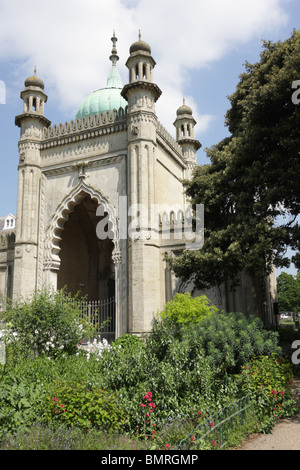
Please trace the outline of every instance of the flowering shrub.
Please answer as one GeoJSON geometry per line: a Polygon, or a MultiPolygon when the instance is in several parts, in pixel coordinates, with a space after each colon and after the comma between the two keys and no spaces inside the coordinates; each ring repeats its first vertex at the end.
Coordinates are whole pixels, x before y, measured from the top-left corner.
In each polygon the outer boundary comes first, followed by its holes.
{"type": "Polygon", "coordinates": [[[151,428],[156,428],[156,424],[153,421],[153,417],[152,413],[154,412],[156,406],[154,402],[152,400],[152,391],[148,391],[143,398],[144,401],[140,404],[143,409],[144,415],[144,421],[145,425],[144,430],[144,434],[145,438],[147,438],[154,439],[154,438],[156,434],[156,430],[151,428]]]}
{"type": "Polygon", "coordinates": [[[263,356],[253,360],[243,367],[239,378],[242,394],[252,393],[256,398],[256,412],[260,421],[261,431],[268,432],[280,418],[292,416],[296,411],[296,402],[293,396],[293,378],[292,365],[274,354],[270,356],[263,356]]]}
{"type": "Polygon", "coordinates": [[[77,345],[83,336],[89,335],[87,322],[80,318],[80,312],[71,302],[71,297],[62,291],[54,291],[50,289],[36,292],[27,300],[13,304],[6,312],[1,312],[1,318],[9,329],[11,336],[15,335],[20,346],[25,354],[37,356],[42,354],[51,357],[57,357],[63,354],[66,355],[74,354],[77,350],[77,345]]]}
{"type": "Polygon", "coordinates": [[[104,338],[102,341],[95,338],[93,341],[88,341],[86,345],[85,344],[83,348],[80,344],[78,348],[84,350],[82,351],[86,351],[86,356],[87,360],[89,360],[91,354],[95,355],[97,361],[98,360],[99,360],[103,353],[103,351],[108,351],[112,348],[111,347],[107,340],[104,338]]]}
{"type": "Polygon", "coordinates": [[[86,384],[75,382],[70,382],[56,381],[53,387],[53,391],[46,401],[43,414],[44,421],[53,423],[62,422],[68,426],[76,426],[82,429],[88,430],[93,427],[105,430],[118,430],[124,427],[126,420],[126,413],[115,395],[110,391],[106,391],[94,386],[87,386],[86,384]]]}

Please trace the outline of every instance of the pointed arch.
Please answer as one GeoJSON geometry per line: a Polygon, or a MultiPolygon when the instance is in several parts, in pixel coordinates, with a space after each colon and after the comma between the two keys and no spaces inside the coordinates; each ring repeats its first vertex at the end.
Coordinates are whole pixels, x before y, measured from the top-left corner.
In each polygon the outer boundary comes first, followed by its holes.
{"type": "Polygon", "coordinates": [[[56,210],[48,227],[44,245],[44,251],[45,255],[44,260],[44,269],[59,270],[60,264],[60,249],[61,234],[64,228],[64,226],[70,215],[78,204],[87,196],[104,207],[104,212],[107,213],[112,226],[113,237],[112,241],[114,245],[113,256],[119,255],[119,239],[117,219],[115,209],[99,191],[89,186],[82,180],[63,200],[56,210]]]}

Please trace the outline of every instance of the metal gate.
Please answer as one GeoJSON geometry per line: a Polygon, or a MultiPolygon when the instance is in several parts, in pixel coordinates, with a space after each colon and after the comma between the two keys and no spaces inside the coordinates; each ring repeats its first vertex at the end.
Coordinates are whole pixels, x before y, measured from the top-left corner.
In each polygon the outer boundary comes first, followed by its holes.
{"type": "Polygon", "coordinates": [[[83,301],[75,302],[77,306],[80,310],[83,316],[92,324],[96,331],[96,336],[100,338],[101,340],[105,339],[109,342],[114,341],[116,328],[115,321],[115,313],[116,309],[115,304],[115,298],[108,299],[91,301],[83,301]]]}

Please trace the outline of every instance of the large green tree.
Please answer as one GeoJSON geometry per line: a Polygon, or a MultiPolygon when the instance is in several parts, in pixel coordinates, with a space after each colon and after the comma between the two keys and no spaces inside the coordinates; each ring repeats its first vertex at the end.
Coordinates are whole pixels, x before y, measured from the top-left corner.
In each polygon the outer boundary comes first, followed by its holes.
{"type": "Polygon", "coordinates": [[[287,247],[292,247],[296,252],[292,261],[300,268],[299,246],[300,230],[297,220],[300,209],[300,161],[299,157],[300,145],[300,110],[297,87],[300,79],[300,30],[293,32],[290,38],[282,42],[264,42],[259,62],[252,64],[246,63],[235,92],[229,97],[231,106],[226,115],[225,120],[231,135],[206,151],[211,163],[199,167],[195,170],[192,180],[185,182],[187,194],[195,204],[204,204],[205,221],[205,240],[202,250],[187,250],[179,257],[169,262],[176,274],[184,279],[193,277],[198,287],[209,287],[227,280],[234,282],[238,273],[244,269],[254,276],[268,274],[273,266],[288,267],[291,260],[286,256],[287,247]]]}
{"type": "Polygon", "coordinates": [[[299,313],[300,311],[300,271],[294,276],[283,271],[277,278],[277,290],[278,298],[279,310],[288,312],[299,313]]]}

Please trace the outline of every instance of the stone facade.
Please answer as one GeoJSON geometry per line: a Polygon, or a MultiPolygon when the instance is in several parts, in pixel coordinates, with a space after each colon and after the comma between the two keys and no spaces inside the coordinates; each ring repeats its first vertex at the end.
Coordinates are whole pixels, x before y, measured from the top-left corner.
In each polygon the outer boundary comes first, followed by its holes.
{"type": "MultiPolygon", "coordinates": [[[[19,150],[17,220],[15,233],[0,236],[0,291],[15,299],[28,296],[35,290],[51,284],[56,290],[66,286],[71,293],[79,291],[90,300],[103,299],[113,295],[116,300],[116,337],[126,332],[137,334],[149,331],[155,314],[179,290],[193,290],[192,286],[184,286],[171,275],[163,256],[186,248],[184,239],[176,236],[177,211],[183,214],[188,203],[184,194],[182,179],[190,177],[193,169],[197,164],[197,151],[201,145],[194,137],[195,121],[190,108],[184,103],[177,111],[175,123],[176,140],[169,134],[158,120],[154,105],[162,93],[155,82],[153,72],[155,65],[150,46],[140,39],[132,45],[126,65],[129,71],[129,82],[121,89],[121,95],[127,103],[126,107],[93,113],[66,123],[52,126],[45,114],[47,98],[42,80],[35,75],[25,80],[25,88],[21,93],[23,112],[14,120],[20,129],[19,150]],[[154,231],[150,215],[153,207],[158,207],[158,223],[154,231]],[[137,218],[137,204],[146,209],[145,216],[137,218]],[[164,237],[162,226],[170,228],[170,237],[164,237]],[[103,236],[103,227],[108,236],[103,236]]],[[[113,40],[111,77],[115,77],[117,59],[115,34],[113,40]]],[[[223,309],[229,298],[223,287],[218,302],[223,309]]],[[[274,289],[265,286],[264,295],[270,302],[274,289]]],[[[270,323],[272,314],[269,309],[266,314],[270,323]]],[[[251,285],[248,297],[256,290],[251,285]]],[[[215,299],[217,290],[210,295],[215,299]]]]}

